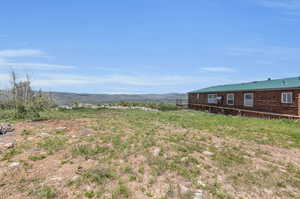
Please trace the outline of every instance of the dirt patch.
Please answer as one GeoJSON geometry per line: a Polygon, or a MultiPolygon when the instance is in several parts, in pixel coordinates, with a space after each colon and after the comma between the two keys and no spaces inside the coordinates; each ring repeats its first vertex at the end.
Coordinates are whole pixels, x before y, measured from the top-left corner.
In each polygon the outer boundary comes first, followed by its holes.
{"type": "Polygon", "coordinates": [[[154,121],[152,127],[147,123],[128,122],[126,118],[115,115],[100,119],[85,119],[53,121],[29,122],[15,123],[15,132],[10,133],[5,137],[0,137],[0,143],[13,142],[14,146],[0,154],[0,178],[5,180],[0,181],[0,197],[17,199],[30,198],[43,198],[45,194],[53,198],[175,198],[193,198],[197,195],[206,199],[215,198],[297,198],[300,194],[299,189],[300,181],[299,176],[300,150],[295,148],[282,148],[269,145],[264,145],[225,136],[218,136],[210,132],[178,127],[154,121]]]}

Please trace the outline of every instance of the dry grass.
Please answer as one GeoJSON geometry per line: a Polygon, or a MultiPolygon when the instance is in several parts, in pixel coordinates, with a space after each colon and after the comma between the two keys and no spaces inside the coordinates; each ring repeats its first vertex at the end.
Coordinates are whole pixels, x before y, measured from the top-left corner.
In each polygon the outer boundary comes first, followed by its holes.
{"type": "Polygon", "coordinates": [[[212,115],[193,111],[163,112],[151,113],[153,112],[126,110],[127,111],[100,110],[95,111],[59,113],[59,120],[32,122],[17,122],[14,137],[16,144],[12,149],[0,152],[0,197],[9,199],[38,198],[105,198],[109,199],[130,198],[142,199],[147,198],[165,199],[170,198],[194,198],[195,192],[203,191],[203,198],[238,198],[242,199],[267,198],[300,198],[300,151],[298,147],[298,136],[292,132],[300,131],[300,123],[287,121],[273,121],[212,115]],[[280,128],[273,131],[277,124],[280,128]],[[18,166],[11,165],[17,162],[18,166]]]}

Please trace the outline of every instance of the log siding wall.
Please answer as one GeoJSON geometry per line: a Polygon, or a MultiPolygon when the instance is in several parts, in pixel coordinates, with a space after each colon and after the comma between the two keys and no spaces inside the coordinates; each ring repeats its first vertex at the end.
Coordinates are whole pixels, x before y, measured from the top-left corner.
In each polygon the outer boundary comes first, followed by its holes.
{"type": "Polygon", "coordinates": [[[226,92],[204,93],[188,93],[188,100],[189,104],[204,104],[208,105],[208,94],[216,94],[223,97],[223,100],[217,104],[210,104],[212,105],[242,109],[250,110],[267,112],[300,116],[300,89],[293,90],[279,90],[257,91],[244,91],[226,92]],[[283,92],[293,92],[293,104],[283,104],[281,100],[281,96],[283,92]],[[244,106],[244,93],[253,93],[254,97],[253,103],[253,107],[244,106]],[[234,94],[234,105],[227,105],[227,94],[232,93],[234,94]]]}
{"type": "Polygon", "coordinates": [[[298,116],[300,116],[300,91],[298,91],[298,116]]]}

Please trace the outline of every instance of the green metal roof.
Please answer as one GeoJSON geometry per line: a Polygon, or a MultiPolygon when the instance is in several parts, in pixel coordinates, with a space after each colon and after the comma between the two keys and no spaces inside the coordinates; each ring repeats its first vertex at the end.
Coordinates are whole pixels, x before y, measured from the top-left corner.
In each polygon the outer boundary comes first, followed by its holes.
{"type": "Polygon", "coordinates": [[[207,88],[196,90],[189,92],[190,93],[201,93],[220,92],[241,91],[265,90],[273,90],[284,89],[299,88],[300,90],[300,77],[296,77],[294,78],[277,79],[273,80],[257,81],[245,83],[235,84],[222,85],[209,87],[207,88]]]}

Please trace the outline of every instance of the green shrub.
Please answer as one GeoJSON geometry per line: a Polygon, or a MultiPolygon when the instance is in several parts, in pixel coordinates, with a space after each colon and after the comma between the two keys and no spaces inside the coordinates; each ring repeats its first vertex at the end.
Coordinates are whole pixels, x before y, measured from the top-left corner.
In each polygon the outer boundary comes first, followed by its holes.
{"type": "Polygon", "coordinates": [[[41,187],[37,190],[37,194],[40,198],[45,199],[52,199],[56,197],[57,196],[56,191],[55,189],[49,186],[45,185],[41,187]]]}
{"type": "Polygon", "coordinates": [[[89,198],[93,198],[95,195],[93,191],[86,191],[84,194],[85,197],[89,198]]]}
{"type": "Polygon", "coordinates": [[[132,106],[130,105],[132,104],[127,101],[120,101],[119,105],[124,106],[132,106]]]}
{"type": "Polygon", "coordinates": [[[34,106],[27,105],[24,103],[21,102],[17,103],[14,115],[15,120],[16,119],[22,119],[39,120],[41,117],[39,111],[40,109],[38,107],[34,106]]]}
{"type": "Polygon", "coordinates": [[[168,104],[160,104],[158,107],[159,110],[164,111],[170,111],[179,110],[179,109],[176,105],[168,104]]]}
{"type": "Polygon", "coordinates": [[[159,104],[155,102],[149,102],[147,103],[143,106],[154,109],[159,109],[159,104]]]}

